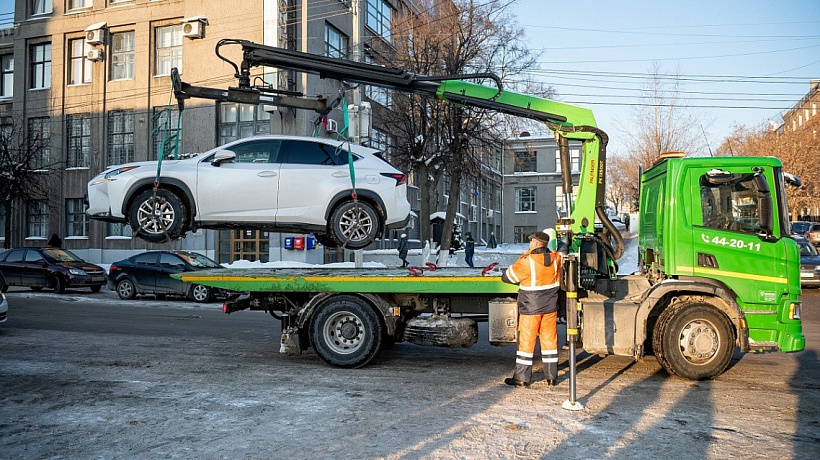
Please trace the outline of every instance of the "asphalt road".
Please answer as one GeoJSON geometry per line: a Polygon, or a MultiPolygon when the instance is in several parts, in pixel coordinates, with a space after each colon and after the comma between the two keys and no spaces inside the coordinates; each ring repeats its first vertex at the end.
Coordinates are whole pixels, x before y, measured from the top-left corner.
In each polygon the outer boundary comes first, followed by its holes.
{"type": "Polygon", "coordinates": [[[571,413],[560,408],[568,393],[566,355],[561,358],[558,388],[535,384],[531,389],[514,389],[501,384],[513,367],[515,349],[488,346],[483,328],[477,345],[468,349],[439,349],[399,343],[361,370],[344,370],[327,367],[311,351],[297,358],[278,354],[278,321],[259,311],[222,315],[219,304],[200,305],[182,300],[118,300],[112,292],[77,291],[59,295],[17,289],[9,292],[10,319],[0,327],[0,459],[61,458],[629,458],[820,458],[820,363],[820,290],[804,293],[804,327],[808,349],[794,354],[770,353],[736,354],[729,371],[711,381],[693,382],[667,376],[652,356],[637,363],[627,358],[579,354],[578,398],[586,409],[571,413]]]}

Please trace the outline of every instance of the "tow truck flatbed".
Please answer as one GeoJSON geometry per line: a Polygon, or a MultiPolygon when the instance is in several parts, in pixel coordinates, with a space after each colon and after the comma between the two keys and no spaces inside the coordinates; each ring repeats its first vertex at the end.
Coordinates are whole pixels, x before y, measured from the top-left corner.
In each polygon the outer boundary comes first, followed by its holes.
{"type": "Polygon", "coordinates": [[[505,295],[517,293],[517,286],[502,282],[499,275],[482,276],[482,268],[441,268],[433,270],[422,268],[403,269],[399,268],[368,268],[259,268],[215,270],[181,273],[172,276],[186,282],[235,291],[248,292],[314,293],[318,292],[341,293],[352,293],[433,294],[501,294],[505,295]]]}

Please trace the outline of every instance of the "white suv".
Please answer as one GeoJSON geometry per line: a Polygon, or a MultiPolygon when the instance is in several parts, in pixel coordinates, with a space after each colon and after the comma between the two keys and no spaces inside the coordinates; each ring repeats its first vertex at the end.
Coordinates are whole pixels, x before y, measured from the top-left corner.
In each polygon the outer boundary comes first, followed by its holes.
{"type": "Polygon", "coordinates": [[[273,135],[263,135],[234,141],[201,154],[178,160],[163,159],[158,187],[154,190],[157,162],[140,162],[110,167],[88,183],[89,217],[103,221],[129,223],[139,237],[152,242],[161,242],[179,238],[197,228],[249,228],[300,233],[313,232],[319,241],[329,245],[357,249],[367,246],[386,228],[399,228],[407,224],[410,208],[406,195],[406,176],[383,159],[377,150],[351,144],[355,182],[355,199],[347,144],[341,141],[319,138],[273,135]]]}

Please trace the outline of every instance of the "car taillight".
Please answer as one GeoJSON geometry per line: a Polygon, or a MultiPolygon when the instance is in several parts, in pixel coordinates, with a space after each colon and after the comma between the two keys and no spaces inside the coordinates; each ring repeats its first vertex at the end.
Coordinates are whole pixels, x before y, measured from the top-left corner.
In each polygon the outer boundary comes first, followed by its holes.
{"type": "Polygon", "coordinates": [[[405,174],[399,173],[381,173],[382,176],[391,178],[396,180],[397,182],[396,186],[398,186],[406,183],[407,176],[405,174]]]}
{"type": "Polygon", "coordinates": [[[118,270],[120,269],[115,265],[112,264],[109,269],[109,272],[112,272],[118,270]]]}

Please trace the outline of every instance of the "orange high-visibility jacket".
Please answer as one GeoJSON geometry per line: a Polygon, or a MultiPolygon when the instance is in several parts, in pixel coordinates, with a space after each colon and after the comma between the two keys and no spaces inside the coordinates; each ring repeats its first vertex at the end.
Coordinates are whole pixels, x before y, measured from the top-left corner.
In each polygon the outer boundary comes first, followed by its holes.
{"type": "Polygon", "coordinates": [[[519,285],[518,304],[520,314],[542,314],[557,311],[558,302],[559,277],[561,270],[561,257],[559,253],[550,251],[546,248],[538,248],[526,252],[502,274],[502,280],[506,282],[519,285]]]}

